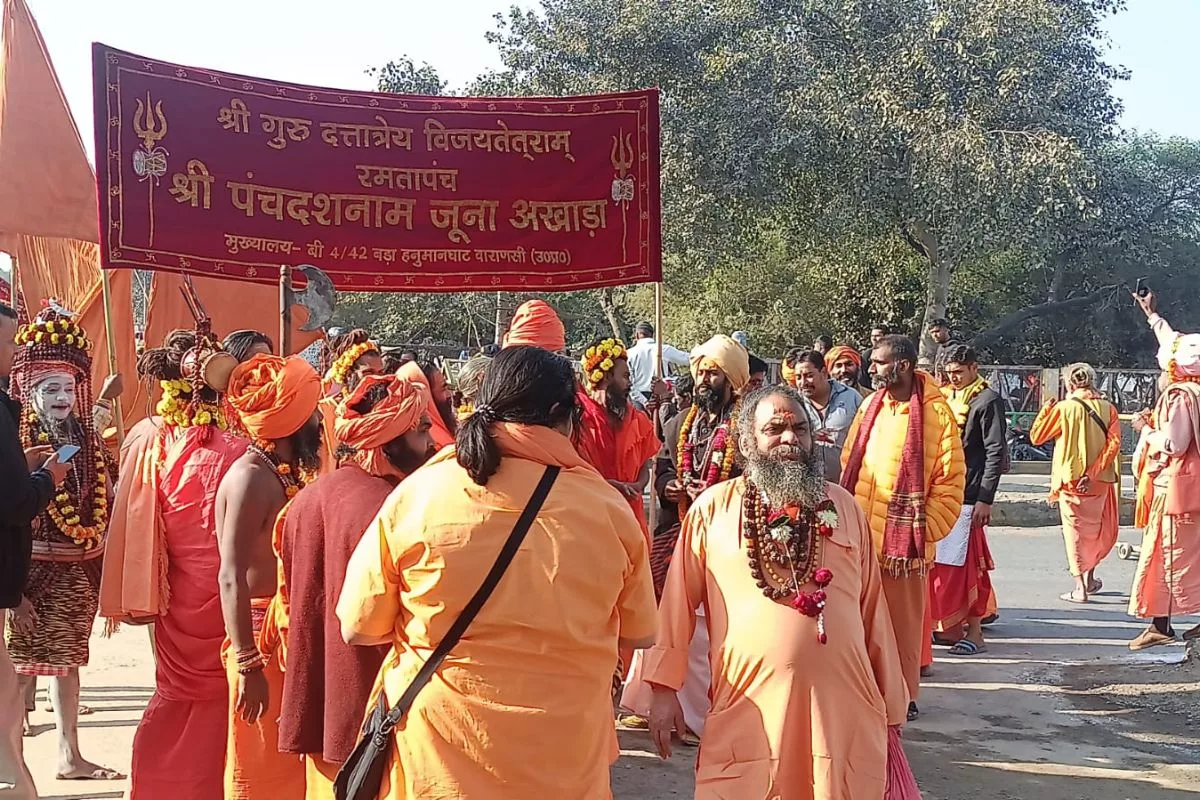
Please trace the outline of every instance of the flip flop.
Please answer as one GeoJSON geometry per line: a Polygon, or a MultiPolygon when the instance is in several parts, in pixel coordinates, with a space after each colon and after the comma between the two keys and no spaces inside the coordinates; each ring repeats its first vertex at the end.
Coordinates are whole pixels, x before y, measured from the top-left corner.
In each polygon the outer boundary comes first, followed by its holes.
{"type": "Polygon", "coordinates": [[[1200,623],[1183,633],[1182,638],[1189,641],[1200,639],[1200,623]]]}
{"type": "Polygon", "coordinates": [[[122,780],[127,777],[115,770],[102,767],[97,767],[89,773],[84,775],[68,776],[61,774],[56,775],[56,780],[101,780],[105,781],[114,780],[122,780]]]}
{"type": "Polygon", "coordinates": [[[917,720],[920,712],[915,702],[910,702],[907,711],[906,718],[908,722],[911,722],[917,720]]]}
{"type": "Polygon", "coordinates": [[[1060,595],[1060,599],[1067,602],[1077,604],[1086,604],[1089,602],[1086,596],[1081,600],[1074,590],[1071,591],[1060,595]]]}
{"type": "Polygon", "coordinates": [[[1161,633],[1158,629],[1151,625],[1128,644],[1129,649],[1133,651],[1138,651],[1150,648],[1156,646],[1175,642],[1177,638],[1173,629],[1167,634],[1161,633]]]}
{"type": "Polygon", "coordinates": [[[993,624],[999,620],[1000,616],[998,612],[990,615],[982,619],[980,624],[985,627],[993,624]]]}
{"type": "Polygon", "coordinates": [[[964,638],[952,646],[949,651],[949,655],[964,656],[974,656],[988,651],[986,645],[978,645],[970,640],[964,638]]]}

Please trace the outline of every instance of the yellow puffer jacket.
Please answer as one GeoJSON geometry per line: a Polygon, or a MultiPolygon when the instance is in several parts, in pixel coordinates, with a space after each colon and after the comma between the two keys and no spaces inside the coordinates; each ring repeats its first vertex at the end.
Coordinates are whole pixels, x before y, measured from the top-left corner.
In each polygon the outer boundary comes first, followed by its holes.
{"type": "MultiPolygon", "coordinates": [[[[964,496],[966,469],[959,430],[954,415],[932,377],[922,372],[916,372],[921,382],[924,416],[924,478],[927,523],[926,560],[932,561],[935,551],[934,543],[948,535],[960,514],[964,496]]],[[[896,403],[885,392],[883,403],[868,441],[866,454],[853,493],[868,518],[877,555],[881,554],[888,506],[898,474],[900,454],[907,435],[910,402],[896,403]]],[[[872,400],[864,401],[850,429],[842,455],[842,465],[844,470],[867,408],[872,400]]]]}

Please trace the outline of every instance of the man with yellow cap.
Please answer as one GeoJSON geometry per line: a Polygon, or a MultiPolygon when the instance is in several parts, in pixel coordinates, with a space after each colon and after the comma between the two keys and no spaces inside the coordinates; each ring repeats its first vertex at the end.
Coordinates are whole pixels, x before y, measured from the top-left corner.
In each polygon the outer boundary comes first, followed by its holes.
{"type": "Polygon", "coordinates": [[[223,650],[231,691],[229,732],[225,768],[225,800],[256,800],[260,798],[300,798],[304,796],[304,765],[298,758],[278,752],[278,718],[283,686],[279,660],[262,654],[259,640],[271,598],[276,594],[277,566],[271,538],[276,517],[289,498],[299,491],[306,475],[319,468],[321,427],[317,406],[322,393],[320,378],[310,365],[299,358],[258,355],[232,370],[226,394],[251,442],[245,454],[235,461],[218,486],[216,517],[221,566],[218,581],[227,637],[223,650]]]}
{"type": "Polygon", "coordinates": [[[307,800],[333,798],[332,779],[354,748],[373,684],[388,648],[349,646],[343,641],[334,603],[326,601],[340,595],[349,558],[390,491],[437,452],[431,434],[431,418],[425,386],[391,375],[371,375],[363,378],[340,405],[334,427],[340,466],[301,491],[279,516],[275,532],[280,571],[275,614],[282,635],[275,656],[286,660],[279,724],[278,750],[304,757],[307,800]],[[291,616],[290,607],[301,612],[291,616]]]}
{"type": "MultiPolygon", "coordinates": [[[[652,544],[651,563],[657,594],[661,594],[669,562],[679,535],[680,521],[688,508],[707,488],[741,474],[735,459],[737,452],[736,408],[739,397],[750,378],[750,357],[747,349],[729,336],[717,335],[690,351],[690,365],[695,384],[693,406],[670,420],[664,428],[664,444],[657,461],[656,489],[664,510],[652,544]]],[[[692,637],[687,680],[678,695],[689,731],[701,734],[708,709],[709,668],[708,661],[709,643],[705,626],[698,624],[692,637]]],[[[636,656],[620,705],[634,714],[622,720],[633,727],[644,727],[652,695],[649,685],[642,679],[641,658],[636,656]]]]}

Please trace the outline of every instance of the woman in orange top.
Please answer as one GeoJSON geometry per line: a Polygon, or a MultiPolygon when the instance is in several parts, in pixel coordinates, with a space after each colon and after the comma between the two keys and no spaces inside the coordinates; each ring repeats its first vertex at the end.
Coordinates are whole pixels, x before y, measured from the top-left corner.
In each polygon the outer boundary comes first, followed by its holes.
{"type": "Polygon", "coordinates": [[[654,641],[656,608],[644,536],[630,507],[576,451],[570,439],[577,412],[574,375],[567,359],[530,345],[504,349],[491,363],[474,412],[460,427],[457,442],[409,477],[389,496],[351,558],[337,611],[346,641],[357,644],[393,644],[376,683],[390,705],[396,701],[481,584],[548,465],[562,468],[537,518],[492,595],[394,732],[392,755],[379,797],[389,800],[527,800],[531,798],[610,799],[609,766],[618,753],[609,688],[619,645],[646,647],[654,641]]]}
{"type": "Polygon", "coordinates": [[[1075,603],[1087,603],[1089,596],[1101,590],[1103,583],[1095,577],[1095,569],[1115,545],[1118,533],[1119,457],[1121,438],[1117,409],[1095,389],[1096,375],[1092,367],[1082,362],[1066,367],[1063,377],[1069,396],[1063,403],[1048,397],[1030,430],[1030,440],[1036,446],[1056,439],[1052,469],[1050,500],[1059,504],[1069,568],[1076,584],[1072,591],[1061,595],[1061,599],[1075,603]]]}

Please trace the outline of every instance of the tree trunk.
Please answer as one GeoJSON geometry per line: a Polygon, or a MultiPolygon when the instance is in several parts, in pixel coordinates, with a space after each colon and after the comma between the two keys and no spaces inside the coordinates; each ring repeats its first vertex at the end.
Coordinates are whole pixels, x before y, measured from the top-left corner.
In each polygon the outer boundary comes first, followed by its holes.
{"type": "Polygon", "coordinates": [[[627,341],[625,334],[626,325],[615,300],[613,288],[609,287],[598,290],[598,297],[600,305],[610,326],[613,337],[622,341],[627,341]]]}
{"type": "Polygon", "coordinates": [[[922,329],[917,335],[919,346],[919,357],[932,363],[936,355],[938,347],[929,332],[930,323],[935,319],[946,317],[948,302],[951,268],[950,259],[939,248],[937,238],[922,221],[917,221],[913,225],[909,240],[915,239],[914,247],[919,244],[918,250],[927,260],[926,288],[926,305],[922,329]]]}

